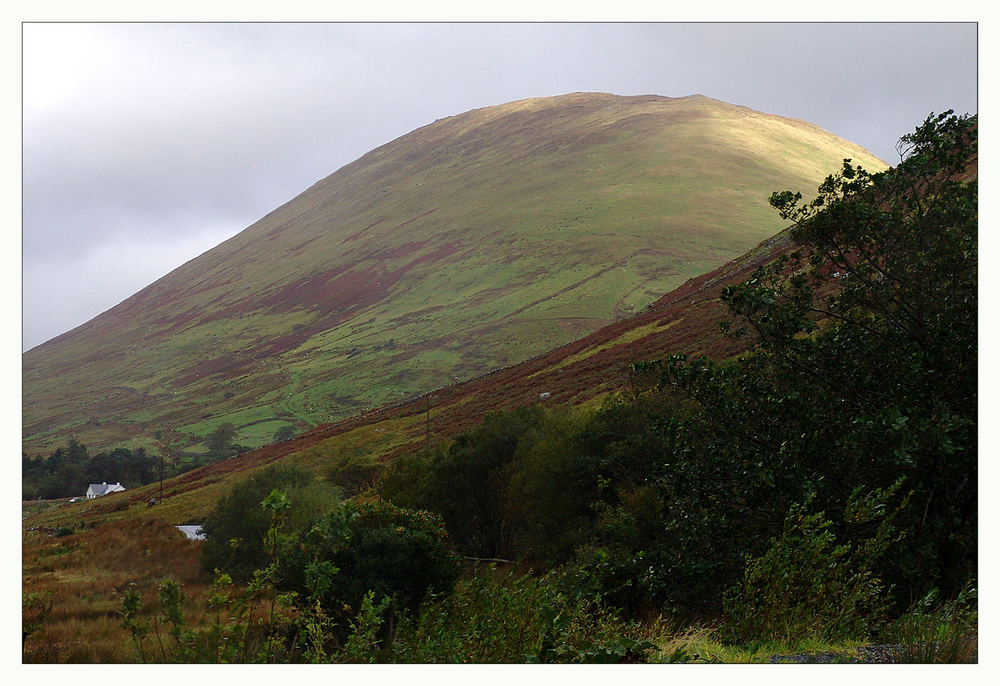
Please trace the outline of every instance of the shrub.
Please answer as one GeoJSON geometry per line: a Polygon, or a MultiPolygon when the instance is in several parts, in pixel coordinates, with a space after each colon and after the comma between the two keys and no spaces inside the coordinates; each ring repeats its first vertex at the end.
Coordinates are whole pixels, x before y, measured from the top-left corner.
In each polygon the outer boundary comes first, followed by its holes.
{"type": "Polygon", "coordinates": [[[786,518],[782,534],[762,556],[749,558],[742,582],[728,592],[724,600],[726,624],[723,636],[736,641],[752,641],[815,638],[826,640],[847,639],[866,639],[884,618],[888,605],[886,590],[873,572],[876,563],[891,542],[891,517],[885,517],[886,501],[902,483],[898,482],[886,492],[877,491],[865,498],[859,498],[857,492],[851,497],[846,520],[862,525],[881,520],[875,534],[864,540],[838,542],[830,521],[821,513],[808,513],[808,503],[794,505],[786,518]]]}
{"type": "Polygon", "coordinates": [[[391,661],[414,663],[493,663],[554,662],[605,663],[646,661],[655,646],[647,640],[638,624],[624,622],[614,612],[593,599],[560,593],[554,575],[516,577],[512,574],[495,581],[487,573],[460,582],[452,596],[423,604],[419,613],[402,619],[388,657],[391,661]]]}
{"type": "Polygon", "coordinates": [[[307,601],[319,601],[328,617],[351,616],[368,592],[374,592],[375,599],[392,598],[404,608],[416,608],[429,591],[450,591],[460,571],[460,558],[449,549],[447,535],[440,517],[429,512],[404,509],[387,502],[370,502],[359,505],[345,504],[300,530],[297,542],[285,551],[279,565],[281,583],[307,601]]]}
{"type": "Polygon", "coordinates": [[[289,529],[301,526],[336,505],[339,500],[337,492],[328,486],[315,482],[312,473],[298,467],[270,466],[235,485],[229,495],[223,497],[201,525],[206,537],[202,547],[202,566],[208,570],[218,569],[226,571],[236,579],[248,580],[255,570],[264,567],[270,560],[263,541],[271,523],[270,514],[260,507],[261,502],[276,488],[286,490],[292,505],[286,514],[289,529]]]}
{"type": "Polygon", "coordinates": [[[426,472],[426,488],[421,495],[426,500],[420,505],[440,513],[459,550],[467,555],[482,557],[507,557],[513,553],[508,514],[505,510],[505,494],[518,449],[526,435],[537,425],[543,414],[542,408],[537,405],[512,411],[486,414],[481,426],[459,436],[444,454],[432,460],[426,472]]]}
{"type": "Polygon", "coordinates": [[[443,454],[443,448],[435,446],[432,453],[427,451],[401,456],[387,464],[381,474],[380,485],[382,496],[403,507],[414,509],[436,509],[428,505],[429,499],[426,493],[430,466],[435,459],[439,459],[443,454]]]}
{"type": "Polygon", "coordinates": [[[210,452],[217,457],[224,457],[230,454],[230,449],[237,434],[236,428],[232,423],[226,422],[215,428],[206,438],[206,443],[210,452]]]}
{"type": "Polygon", "coordinates": [[[344,454],[336,458],[328,474],[328,481],[342,488],[347,496],[353,496],[375,485],[385,466],[370,455],[358,455],[344,454]]]}
{"type": "Polygon", "coordinates": [[[520,441],[515,457],[509,468],[509,475],[502,487],[504,492],[503,513],[509,527],[512,553],[540,564],[551,565],[562,562],[569,558],[580,541],[591,529],[591,503],[595,496],[595,479],[581,466],[574,439],[585,424],[585,418],[581,412],[568,408],[556,408],[542,412],[520,441]]]}
{"type": "Polygon", "coordinates": [[[275,442],[282,441],[292,438],[297,433],[297,429],[291,425],[284,425],[275,431],[272,437],[275,442]]]}

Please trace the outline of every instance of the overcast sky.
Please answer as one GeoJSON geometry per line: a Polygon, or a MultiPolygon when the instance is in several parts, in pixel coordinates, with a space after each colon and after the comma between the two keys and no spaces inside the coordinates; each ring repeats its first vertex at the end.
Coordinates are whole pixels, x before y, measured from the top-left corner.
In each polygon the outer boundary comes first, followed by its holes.
{"type": "Polygon", "coordinates": [[[230,236],[361,154],[439,118],[523,98],[586,91],[677,97],[697,93],[774,114],[803,119],[861,145],[891,163],[896,163],[895,142],[933,111],[977,112],[977,28],[975,24],[276,24],[27,24],[23,25],[22,239],[23,351],[79,325],[230,236]]]}

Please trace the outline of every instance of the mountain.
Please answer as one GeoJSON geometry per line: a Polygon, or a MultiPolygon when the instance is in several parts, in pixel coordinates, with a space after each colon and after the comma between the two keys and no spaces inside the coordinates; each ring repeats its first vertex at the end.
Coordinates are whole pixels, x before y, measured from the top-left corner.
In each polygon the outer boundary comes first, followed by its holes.
{"type": "Polygon", "coordinates": [[[866,151],[807,123],[757,112],[697,95],[683,98],[574,94],[513,102],[442,119],[376,149],[324,179],[229,240],[184,265],[93,320],[23,355],[23,446],[28,453],[49,452],[72,435],[90,446],[143,445],[157,452],[196,451],[206,435],[223,421],[237,425],[239,443],[262,446],[283,425],[302,430],[397,404],[424,392],[534,358],[649,306],[664,293],[733,259],[783,227],[766,201],[773,190],[813,188],[847,156],[873,171],[886,165],[866,151]]]}
{"type": "MultiPolygon", "coordinates": [[[[746,342],[720,335],[719,323],[733,316],[718,296],[726,285],[745,282],[757,267],[770,263],[795,248],[787,230],[769,238],[745,254],[708,273],[691,279],[656,301],[642,313],[616,321],[588,335],[519,364],[437,389],[404,403],[388,408],[374,410],[245,453],[232,459],[219,461],[165,481],[162,501],[151,515],[166,521],[200,521],[229,489],[258,467],[273,463],[297,465],[325,477],[335,457],[370,457],[383,462],[420,451],[429,442],[434,446],[446,445],[460,433],[480,425],[488,412],[512,409],[538,403],[585,405],[599,403],[607,396],[629,387],[631,363],[680,353],[724,359],[742,352],[746,342]]],[[[126,501],[143,513],[146,500],[162,495],[157,483],[130,489],[126,501]]],[[[53,525],[77,514],[77,510],[56,509],[39,519],[53,525]]],[[[121,506],[117,501],[107,507],[92,508],[94,514],[113,519],[121,506]]]]}

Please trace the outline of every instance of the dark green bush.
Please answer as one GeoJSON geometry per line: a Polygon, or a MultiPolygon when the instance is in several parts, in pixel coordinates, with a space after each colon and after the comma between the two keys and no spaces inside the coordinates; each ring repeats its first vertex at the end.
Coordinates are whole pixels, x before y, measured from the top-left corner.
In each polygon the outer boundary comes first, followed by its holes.
{"type": "Polygon", "coordinates": [[[540,577],[510,575],[494,580],[494,574],[482,573],[460,582],[452,595],[423,604],[419,612],[402,619],[386,659],[396,662],[417,663],[609,663],[646,661],[655,646],[646,640],[639,625],[623,621],[614,611],[587,597],[562,594],[553,574],[540,577]]]}
{"type": "Polygon", "coordinates": [[[428,473],[427,508],[440,513],[459,550],[466,555],[484,557],[506,557],[514,554],[511,544],[509,522],[504,507],[511,466],[521,441],[538,422],[543,411],[538,405],[504,413],[491,413],[485,417],[482,425],[458,437],[443,457],[432,462],[428,473]]]}
{"type": "Polygon", "coordinates": [[[821,513],[809,513],[807,505],[793,505],[786,519],[782,533],[762,556],[748,559],[743,581],[727,593],[725,601],[726,623],[723,634],[736,642],[776,640],[786,642],[808,638],[828,640],[847,639],[864,640],[870,638],[885,619],[888,606],[886,590],[875,572],[880,558],[892,542],[895,511],[889,514],[887,503],[898,485],[885,493],[878,491],[865,498],[851,498],[846,518],[847,528],[839,537],[833,530],[834,524],[821,513]],[[875,529],[868,538],[848,541],[847,530],[857,527],[870,530],[874,524],[875,529]]]}
{"type": "Polygon", "coordinates": [[[202,546],[201,558],[203,567],[207,570],[219,569],[227,572],[235,579],[248,580],[255,570],[265,567],[270,561],[269,553],[265,548],[264,539],[271,524],[271,514],[260,507],[262,502],[275,488],[284,490],[292,503],[286,515],[286,527],[291,530],[329,510],[339,502],[337,490],[315,481],[312,473],[301,468],[274,465],[263,469],[234,486],[230,493],[219,500],[215,507],[203,521],[202,528],[206,538],[202,546]]]}
{"type": "Polygon", "coordinates": [[[842,170],[825,181],[815,202],[799,207],[800,194],[776,193],[771,202],[785,218],[797,222],[790,235],[800,248],[756,270],[746,282],[723,289],[722,299],[739,320],[727,330],[750,339],[751,352],[726,363],[676,356],[635,367],[661,391],[685,399],[688,411],[678,419],[670,450],[649,476],[664,505],[658,547],[642,547],[673,602],[693,602],[717,610],[719,591],[740,579],[745,555],[762,556],[792,504],[810,499],[816,511],[843,512],[854,489],[886,489],[904,475],[914,505],[898,515],[895,524],[908,541],[880,560],[877,571],[899,612],[933,586],[953,595],[976,573],[977,527],[977,187],[975,181],[976,120],[947,114],[930,118],[903,142],[913,153],[895,169],[872,175],[846,161],[842,170]]]}
{"type": "Polygon", "coordinates": [[[384,467],[383,463],[368,455],[344,454],[336,457],[328,473],[327,480],[331,483],[342,488],[346,496],[353,496],[375,486],[384,467]]]}
{"type": "Polygon", "coordinates": [[[301,598],[320,602],[330,617],[351,616],[369,591],[374,592],[375,600],[390,596],[402,608],[416,608],[429,591],[448,592],[460,573],[460,559],[450,548],[447,535],[440,517],[429,512],[404,509],[387,502],[369,502],[358,505],[346,504],[299,530],[297,542],[284,552],[278,568],[281,585],[298,592],[301,598]]]}
{"type": "Polygon", "coordinates": [[[438,448],[402,456],[387,464],[380,476],[381,495],[402,507],[413,509],[429,509],[437,511],[436,507],[426,493],[428,486],[428,475],[431,463],[443,455],[443,448],[438,448]]]}
{"type": "Polygon", "coordinates": [[[528,560],[540,566],[551,566],[569,559],[582,538],[586,537],[593,516],[591,505],[597,494],[597,481],[586,470],[581,469],[575,437],[587,423],[587,417],[574,409],[557,407],[539,412],[535,422],[522,437],[507,470],[507,475],[502,484],[503,493],[502,510],[509,537],[509,549],[514,556],[528,560]]]}

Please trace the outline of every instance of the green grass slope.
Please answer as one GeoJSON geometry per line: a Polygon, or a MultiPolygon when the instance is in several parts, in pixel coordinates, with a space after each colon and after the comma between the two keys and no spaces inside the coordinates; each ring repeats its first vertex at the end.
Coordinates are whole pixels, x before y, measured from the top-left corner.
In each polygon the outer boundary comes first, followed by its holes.
{"type": "Polygon", "coordinates": [[[228,420],[240,428],[238,442],[261,446],[279,426],[291,424],[304,429],[401,402],[420,393],[537,356],[641,309],[675,287],[732,259],[783,228],[766,200],[773,190],[812,188],[846,156],[872,170],[886,166],[866,151],[806,123],[764,114],[700,96],[681,98],[574,94],[509,103],[439,120],[376,149],[319,182],[228,241],[188,263],[90,322],[26,353],[23,358],[23,445],[28,454],[51,451],[71,434],[90,446],[143,445],[158,452],[192,449],[217,425],[228,420]]]}

